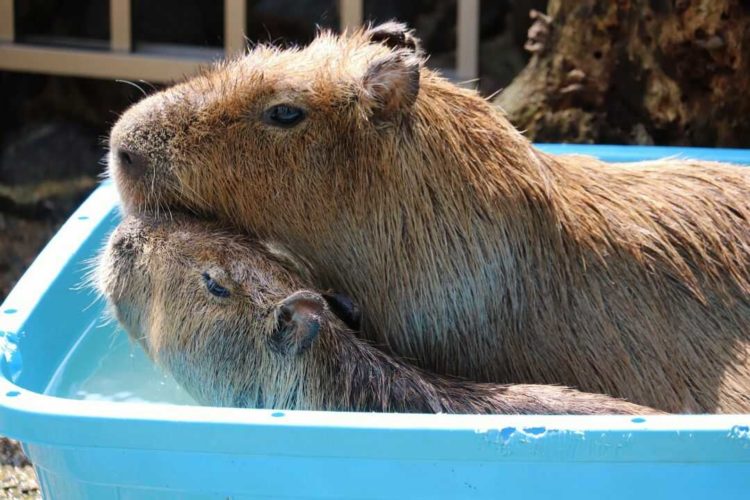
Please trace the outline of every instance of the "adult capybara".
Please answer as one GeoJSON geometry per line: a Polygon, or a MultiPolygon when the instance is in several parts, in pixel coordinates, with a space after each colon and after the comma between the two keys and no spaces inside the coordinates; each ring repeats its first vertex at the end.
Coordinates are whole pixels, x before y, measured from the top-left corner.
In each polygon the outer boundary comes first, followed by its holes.
{"type": "Polygon", "coordinates": [[[604,395],[582,393],[565,387],[541,385],[502,385],[459,381],[413,368],[356,337],[330,309],[323,295],[310,289],[289,256],[273,252],[259,242],[180,217],[166,221],[134,216],[125,220],[113,234],[99,262],[98,284],[124,328],[202,404],[265,408],[363,411],[529,414],[643,414],[659,412],[604,395]]]}
{"type": "Polygon", "coordinates": [[[184,208],[282,243],[310,263],[318,287],[340,289],[362,305],[364,334],[427,369],[481,381],[560,383],[591,392],[603,392],[673,412],[750,412],[750,172],[737,166],[677,159],[631,164],[607,164],[585,156],[554,156],[537,151],[502,115],[473,91],[459,88],[425,67],[418,43],[404,27],[393,23],[340,36],[322,33],[306,48],[283,50],[259,45],[243,58],[223,63],[192,79],[148,97],[128,110],[111,131],[110,169],[128,211],[184,208]]]}

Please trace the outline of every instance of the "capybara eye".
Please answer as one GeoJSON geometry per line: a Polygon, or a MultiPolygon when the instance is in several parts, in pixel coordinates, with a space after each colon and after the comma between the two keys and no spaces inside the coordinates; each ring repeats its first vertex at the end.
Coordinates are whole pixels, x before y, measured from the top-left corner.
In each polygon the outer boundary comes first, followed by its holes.
{"type": "Polygon", "coordinates": [[[295,126],[303,120],[306,116],[305,111],[300,108],[286,104],[279,104],[271,107],[264,111],[263,116],[263,121],[270,125],[287,128],[295,126]]]}
{"type": "Polygon", "coordinates": [[[205,284],[209,292],[213,295],[220,298],[226,298],[230,296],[230,291],[226,288],[220,285],[205,271],[202,275],[205,284]]]}

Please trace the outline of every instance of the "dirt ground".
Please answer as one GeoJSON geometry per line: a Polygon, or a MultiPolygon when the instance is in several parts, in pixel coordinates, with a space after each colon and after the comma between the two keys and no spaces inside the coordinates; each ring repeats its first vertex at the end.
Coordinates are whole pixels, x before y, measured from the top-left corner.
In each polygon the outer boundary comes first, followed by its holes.
{"type": "Polygon", "coordinates": [[[38,487],[32,466],[16,467],[4,465],[0,467],[0,498],[15,499],[42,499],[41,493],[38,487]]]}
{"type": "Polygon", "coordinates": [[[0,498],[25,499],[34,499],[41,498],[41,493],[38,486],[34,470],[16,442],[5,438],[0,438],[0,498]]]}

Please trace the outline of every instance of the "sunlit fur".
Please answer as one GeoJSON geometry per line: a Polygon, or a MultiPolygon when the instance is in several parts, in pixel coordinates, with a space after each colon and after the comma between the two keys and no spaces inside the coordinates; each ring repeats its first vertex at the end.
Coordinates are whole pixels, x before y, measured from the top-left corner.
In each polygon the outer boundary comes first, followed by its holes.
{"type": "Polygon", "coordinates": [[[128,218],[113,235],[99,262],[99,287],[130,335],[139,340],[151,357],[167,369],[200,403],[225,406],[322,410],[524,414],[647,414],[654,410],[603,395],[581,393],[561,386],[479,384],[450,379],[415,369],[357,338],[328,308],[324,299],[295,271],[302,266],[258,243],[179,216],[169,221],[158,222],[149,218],[128,218]],[[306,351],[278,350],[276,325],[281,305],[301,293],[312,307],[310,315],[321,328],[306,351]],[[206,272],[231,293],[226,298],[215,297],[208,291],[201,275],[206,272]]]}
{"type": "Polygon", "coordinates": [[[324,32],[307,47],[287,51],[260,45],[243,58],[218,65],[200,75],[141,101],[124,114],[111,133],[112,147],[136,148],[151,157],[151,170],[142,178],[128,177],[114,161],[111,169],[128,211],[179,206],[280,242],[311,263],[317,285],[347,292],[362,305],[365,334],[425,368],[480,381],[558,383],[611,394],[669,411],[750,412],[750,171],[735,166],[675,159],[626,165],[606,164],[586,156],[551,156],[537,151],[497,110],[471,90],[459,88],[420,64],[418,53],[371,43],[365,30],[339,37],[324,32]],[[276,103],[290,103],[308,110],[308,118],[294,128],[282,129],[262,123],[261,111],[276,103]],[[419,93],[413,97],[415,60],[419,93]]]}

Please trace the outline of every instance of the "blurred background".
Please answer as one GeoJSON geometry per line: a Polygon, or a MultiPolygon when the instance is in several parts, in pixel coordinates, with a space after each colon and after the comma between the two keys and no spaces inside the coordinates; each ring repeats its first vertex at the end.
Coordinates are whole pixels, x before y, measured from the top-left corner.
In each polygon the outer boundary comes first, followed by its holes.
{"type": "MultiPolygon", "coordinates": [[[[475,88],[507,113],[512,122],[533,141],[676,145],[718,147],[750,147],[750,2],[739,0],[413,0],[0,0],[0,297],[1,301],[49,238],[99,182],[108,131],[121,112],[140,98],[222,57],[241,53],[248,41],[284,45],[305,44],[313,38],[318,27],[335,30],[396,19],[414,28],[430,57],[427,63],[455,81],[475,88]]],[[[1,442],[3,493],[32,497],[37,494],[30,469],[18,469],[25,459],[12,444],[1,442]]]]}

